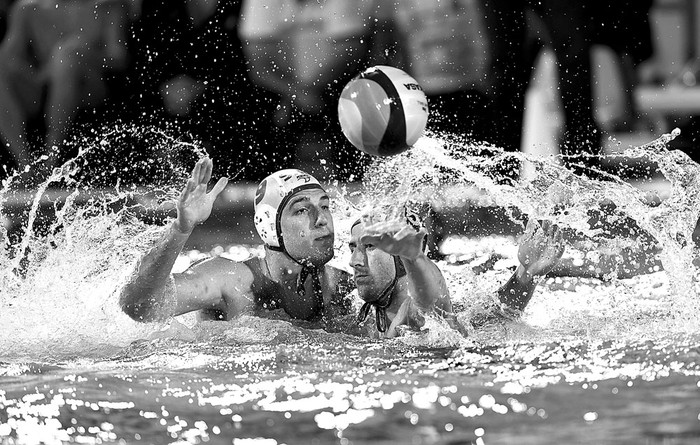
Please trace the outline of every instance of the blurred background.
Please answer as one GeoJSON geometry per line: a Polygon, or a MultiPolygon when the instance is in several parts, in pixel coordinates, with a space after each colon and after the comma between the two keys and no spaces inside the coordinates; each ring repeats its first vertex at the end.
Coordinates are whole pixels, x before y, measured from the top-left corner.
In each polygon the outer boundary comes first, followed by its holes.
{"type": "MultiPolygon", "coordinates": [[[[233,179],[219,202],[214,218],[190,242],[192,248],[209,249],[215,236],[219,244],[257,242],[252,225],[252,200],[256,182],[277,169],[297,166],[328,182],[357,183],[371,160],[348,143],[337,122],[337,97],[347,81],[369,66],[386,63],[407,70],[425,89],[432,110],[428,130],[458,134],[471,141],[538,156],[560,155],[564,165],[586,162],[663,196],[665,184],[653,165],[643,159],[597,156],[618,153],[628,146],[646,143],[678,126],[682,134],[671,144],[698,162],[697,142],[700,111],[700,31],[700,0],[583,1],[572,4],[559,1],[461,0],[445,1],[343,0],[0,0],[0,177],[8,178],[32,164],[32,181],[27,181],[27,191],[56,167],[77,154],[82,141],[116,128],[157,128],[201,145],[216,162],[215,176],[226,175],[233,179]],[[236,234],[224,229],[233,219],[239,221],[236,234]]],[[[6,198],[5,208],[27,205],[28,197],[18,192],[6,198]]],[[[130,157],[121,152],[102,164],[118,166],[130,157]]],[[[136,157],[146,141],[133,140],[128,147],[136,157]]],[[[513,174],[524,178],[532,174],[526,163],[513,174]]],[[[4,225],[14,224],[7,216],[4,225]]]]}

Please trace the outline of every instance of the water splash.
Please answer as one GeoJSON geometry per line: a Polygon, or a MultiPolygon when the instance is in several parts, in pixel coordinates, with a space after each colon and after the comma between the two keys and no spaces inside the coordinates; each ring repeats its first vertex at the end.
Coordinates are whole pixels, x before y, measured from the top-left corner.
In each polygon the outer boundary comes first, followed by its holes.
{"type": "MultiPolygon", "coordinates": [[[[470,209],[487,206],[502,209],[500,225],[522,228],[528,219],[552,220],[566,231],[568,257],[560,271],[575,276],[589,276],[608,282],[620,296],[626,292],[622,279],[663,269],[671,289],[662,298],[668,305],[668,316],[664,316],[662,324],[670,329],[693,330],[697,327],[698,304],[694,260],[698,250],[691,238],[700,214],[700,167],[681,151],[668,149],[668,145],[680,132],[676,130],[642,146],[629,148],[619,155],[607,157],[613,162],[617,157],[642,158],[657,166],[663,177],[671,184],[669,197],[662,200],[606,171],[590,168],[590,177],[577,175],[563,166],[560,157],[539,158],[521,153],[509,153],[494,147],[468,143],[455,136],[434,135],[421,139],[412,150],[395,157],[375,160],[365,177],[362,213],[387,215],[397,219],[401,207],[413,200],[426,202],[443,213],[450,207],[455,209],[452,224],[459,229],[468,223],[465,213],[470,209]],[[526,161],[534,166],[535,174],[528,179],[514,180],[505,166],[518,165],[526,161]]],[[[463,270],[450,278],[458,291],[452,295],[465,312],[490,300],[498,281],[508,274],[507,266],[515,266],[515,249],[509,247],[510,253],[490,253],[511,260],[501,274],[490,282],[463,270]],[[464,289],[472,289],[471,295],[465,295],[464,289]]],[[[627,322],[639,315],[631,303],[627,308],[619,307],[616,316],[627,322]]],[[[616,302],[613,296],[608,302],[615,306],[616,302]]],[[[449,269],[449,265],[441,264],[443,271],[449,269]]],[[[481,225],[487,221],[470,221],[481,225]]]]}
{"type": "MultiPolygon", "coordinates": [[[[349,270],[347,243],[350,225],[363,211],[397,217],[406,203],[428,203],[433,207],[422,216],[455,208],[457,221],[467,207],[491,206],[503,209],[502,222],[521,229],[527,218],[552,220],[568,230],[571,255],[582,254],[582,269],[601,263],[591,252],[610,257],[625,249],[643,248],[659,252],[666,282],[649,308],[639,309],[639,292],[646,286],[618,282],[619,267],[588,287],[608,286],[606,291],[585,292],[587,283],[581,280],[567,288],[561,281],[548,280],[534,299],[521,324],[495,327],[496,331],[473,332],[474,339],[506,339],[526,333],[534,339],[533,326],[551,335],[596,331],[615,336],[625,331],[625,325],[642,318],[638,332],[648,328],[695,329],[698,310],[692,261],[695,251],[691,236],[698,217],[698,166],[681,153],[666,148],[677,132],[640,147],[632,147],[621,155],[651,159],[672,185],[669,199],[649,204],[648,194],[613,175],[598,172],[604,179],[593,179],[574,175],[553,158],[540,159],[487,146],[470,144],[457,137],[434,135],[421,139],[414,149],[399,156],[376,160],[367,171],[362,188],[337,184],[333,202],[337,237],[336,256],[331,264],[349,270]],[[505,167],[530,161],[538,173],[528,180],[514,181],[505,167]],[[594,301],[598,315],[562,307],[561,301],[594,301]],[[592,212],[605,223],[592,224],[592,212]],[[583,296],[570,296],[583,288],[583,296]]],[[[73,142],[77,155],[38,183],[34,193],[22,190],[31,171],[21,172],[4,182],[0,196],[0,216],[12,211],[22,216],[20,227],[0,228],[0,323],[4,334],[0,342],[0,356],[15,359],[108,355],[137,339],[156,336],[168,326],[135,323],[122,313],[117,303],[118,292],[138,261],[162,235],[168,209],[187,178],[194,162],[205,153],[196,143],[180,140],[163,130],[137,127],[119,127],[73,142]],[[46,216],[47,200],[52,203],[46,216]]],[[[473,262],[492,262],[493,269],[478,274],[468,263],[441,261],[461,321],[467,325],[469,318],[492,298],[497,285],[505,280],[515,264],[516,247],[512,238],[484,239],[464,250],[473,262]]],[[[240,321],[247,335],[224,329],[224,339],[264,344],[274,338],[304,335],[296,327],[282,335],[259,324],[240,321]]],[[[452,347],[461,344],[449,328],[434,322],[424,335],[404,337],[411,346],[452,347]]],[[[173,324],[161,336],[186,340],[221,337],[218,329],[202,326],[198,332],[173,324]]]]}
{"type": "Polygon", "coordinates": [[[112,353],[135,339],[144,337],[158,327],[138,324],[129,320],[118,307],[116,294],[137,262],[163,233],[163,226],[158,223],[167,213],[168,207],[185,182],[194,163],[205,152],[195,144],[181,141],[159,129],[119,126],[97,135],[71,141],[78,154],[40,181],[34,192],[27,192],[25,188],[37,172],[30,169],[16,174],[4,182],[0,200],[0,215],[11,214],[20,222],[10,230],[3,227],[0,254],[0,322],[4,334],[0,340],[0,357],[22,358],[80,356],[100,356],[112,353]]]}

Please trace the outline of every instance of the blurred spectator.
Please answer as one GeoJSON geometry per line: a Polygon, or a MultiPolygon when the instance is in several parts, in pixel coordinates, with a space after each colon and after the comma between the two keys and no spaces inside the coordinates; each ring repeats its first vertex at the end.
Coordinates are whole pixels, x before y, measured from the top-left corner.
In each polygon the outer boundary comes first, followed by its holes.
{"type": "Polygon", "coordinates": [[[250,64],[250,74],[253,80],[280,97],[273,123],[286,131],[289,137],[278,155],[282,157],[295,157],[296,165],[320,177],[327,178],[335,174],[346,178],[360,171],[358,166],[359,152],[353,148],[341,133],[337,119],[337,100],[346,82],[367,67],[370,43],[375,28],[371,20],[373,1],[349,0],[299,1],[295,0],[246,0],[244,4],[243,21],[240,32],[246,44],[245,48],[250,64]],[[345,170],[334,171],[337,167],[345,170]]]}
{"type": "Polygon", "coordinates": [[[521,45],[525,37],[525,24],[519,15],[513,13],[508,0],[457,0],[449,1],[429,0],[391,1],[389,7],[394,9],[394,21],[400,56],[404,57],[400,63],[423,87],[428,97],[431,110],[429,129],[464,134],[476,142],[486,142],[511,151],[519,150],[522,131],[524,92],[528,77],[521,45]]]}
{"type": "Polygon", "coordinates": [[[591,52],[594,45],[607,45],[618,58],[625,104],[622,118],[600,123],[609,131],[628,131],[649,128],[649,123],[640,119],[633,94],[637,84],[636,67],[652,55],[651,29],[647,18],[653,0],[605,2],[601,0],[585,2],[563,2],[556,0],[540,0],[528,2],[528,7],[538,16],[529,22],[530,29],[546,44],[551,46],[556,56],[559,81],[558,85],[562,100],[564,121],[564,134],[560,147],[565,163],[577,172],[593,173],[586,167],[599,168],[602,151],[602,136],[599,125],[595,118],[593,94],[591,52]]]}
{"type": "Polygon", "coordinates": [[[4,37],[7,27],[7,21],[10,9],[12,4],[15,0],[0,0],[0,41],[4,37]]]}
{"type": "Polygon", "coordinates": [[[558,85],[562,100],[564,120],[564,134],[560,149],[566,164],[578,172],[590,172],[586,167],[598,167],[600,160],[597,156],[601,154],[602,142],[601,133],[594,118],[592,83],[591,48],[593,44],[596,27],[593,22],[594,6],[589,2],[566,2],[559,0],[540,0],[530,2],[530,6],[540,18],[547,31],[549,42],[556,55],[559,81],[558,85]]]}
{"type": "Polygon", "coordinates": [[[279,160],[275,153],[279,138],[270,124],[274,103],[271,95],[253,84],[248,78],[246,63],[238,33],[241,0],[143,0],[138,19],[132,24],[129,44],[133,58],[119,96],[125,99],[122,106],[108,111],[115,112],[120,119],[159,126],[171,124],[190,133],[194,139],[203,143],[210,154],[217,157],[220,174],[255,180],[266,176],[279,160]]]}
{"type": "Polygon", "coordinates": [[[649,14],[654,0],[619,0],[612,2],[601,0],[593,0],[590,7],[591,20],[595,27],[593,38],[593,43],[609,47],[617,57],[617,65],[622,83],[623,95],[625,101],[622,115],[612,119],[608,122],[601,122],[602,126],[611,132],[629,132],[635,130],[649,130],[650,123],[639,114],[634,97],[634,90],[638,84],[637,67],[653,55],[653,47],[649,14]]]}
{"type": "Polygon", "coordinates": [[[106,96],[105,80],[110,70],[119,70],[125,66],[127,53],[123,34],[128,16],[126,0],[21,0],[14,4],[10,14],[8,31],[0,48],[0,115],[0,138],[7,149],[5,161],[21,168],[37,156],[32,146],[45,145],[47,153],[63,140],[78,110],[91,107],[102,101],[106,96]],[[29,134],[37,135],[35,144],[29,134]]]}

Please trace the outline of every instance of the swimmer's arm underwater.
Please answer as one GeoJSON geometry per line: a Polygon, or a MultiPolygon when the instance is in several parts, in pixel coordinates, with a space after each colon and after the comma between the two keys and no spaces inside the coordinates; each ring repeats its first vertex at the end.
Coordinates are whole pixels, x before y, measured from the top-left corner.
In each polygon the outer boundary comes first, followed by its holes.
{"type": "Polygon", "coordinates": [[[168,283],[173,265],[196,225],[206,220],[211,213],[214,201],[227,184],[227,178],[221,178],[208,194],[205,190],[212,175],[213,162],[206,158],[197,162],[190,177],[177,202],[177,218],[172,224],[164,239],[142,258],[135,273],[129,282],[122,290],[120,297],[120,305],[124,312],[136,321],[151,321],[203,307],[211,306],[221,301],[221,292],[216,293],[215,287],[202,283],[202,286],[194,285],[195,277],[176,276],[175,280],[177,304],[172,306],[166,305],[168,283]],[[201,288],[207,289],[206,294],[194,293],[201,288]],[[183,281],[189,283],[183,286],[183,281]]]}
{"type": "Polygon", "coordinates": [[[527,223],[525,233],[521,239],[518,254],[520,264],[513,275],[507,283],[498,290],[498,300],[510,310],[516,313],[522,312],[530,300],[537,285],[537,276],[543,276],[553,269],[563,255],[565,246],[561,232],[558,226],[546,220],[541,223],[532,220],[527,223]]]}

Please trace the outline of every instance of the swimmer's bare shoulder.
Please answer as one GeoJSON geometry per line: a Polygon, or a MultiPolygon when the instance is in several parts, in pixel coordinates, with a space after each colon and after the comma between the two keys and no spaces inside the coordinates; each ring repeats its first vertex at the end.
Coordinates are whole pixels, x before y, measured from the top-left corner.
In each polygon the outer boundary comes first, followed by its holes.
{"type": "MultiPolygon", "coordinates": [[[[233,261],[222,257],[214,257],[201,262],[178,274],[173,275],[175,281],[177,301],[173,316],[194,311],[202,311],[207,314],[218,314],[218,319],[230,319],[243,313],[252,313],[257,311],[256,298],[253,287],[255,276],[248,262],[233,261]]],[[[326,266],[324,279],[326,291],[334,316],[348,313],[352,307],[350,294],[354,288],[354,283],[349,273],[331,266],[326,266]]],[[[256,297],[264,298],[264,294],[256,297]]]]}
{"type": "Polygon", "coordinates": [[[252,288],[254,276],[249,267],[244,263],[220,257],[213,257],[197,264],[181,273],[173,275],[175,283],[177,301],[173,316],[199,310],[215,310],[224,314],[227,319],[245,312],[253,311],[255,307],[255,301],[252,288]]]}

